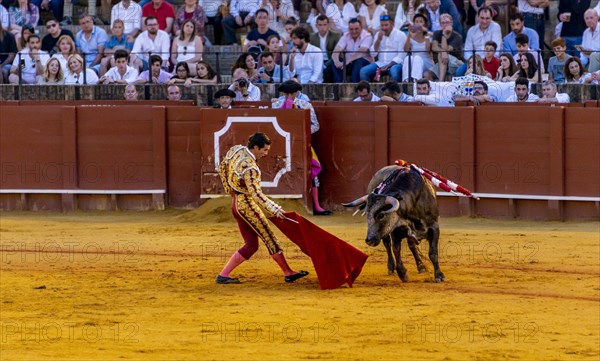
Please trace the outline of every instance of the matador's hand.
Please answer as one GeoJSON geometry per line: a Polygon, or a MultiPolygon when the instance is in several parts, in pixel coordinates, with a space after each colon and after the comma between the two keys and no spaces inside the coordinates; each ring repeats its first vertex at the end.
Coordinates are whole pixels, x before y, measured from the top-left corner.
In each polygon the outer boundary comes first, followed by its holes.
{"type": "Polygon", "coordinates": [[[286,218],[284,213],[286,212],[283,209],[279,209],[275,214],[276,217],[281,219],[285,219],[286,218]]]}

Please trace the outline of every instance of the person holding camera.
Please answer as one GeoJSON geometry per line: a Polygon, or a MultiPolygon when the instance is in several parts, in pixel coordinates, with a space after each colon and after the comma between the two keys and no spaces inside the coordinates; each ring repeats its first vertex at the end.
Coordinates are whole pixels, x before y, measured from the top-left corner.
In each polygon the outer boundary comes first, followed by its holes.
{"type": "Polygon", "coordinates": [[[27,43],[28,47],[20,51],[15,57],[10,71],[9,82],[12,84],[19,84],[19,78],[23,84],[37,84],[37,76],[42,75],[46,64],[50,58],[48,54],[45,51],[41,50],[41,45],[40,36],[33,34],[29,36],[27,43]]]}
{"type": "Polygon", "coordinates": [[[258,69],[258,82],[263,83],[281,83],[279,82],[290,80],[292,76],[288,66],[282,67],[275,62],[273,53],[266,51],[260,54],[261,62],[263,66],[258,69]]]}
{"type": "Polygon", "coordinates": [[[248,73],[243,69],[239,68],[234,70],[233,77],[234,81],[227,89],[234,91],[236,95],[234,99],[236,101],[261,101],[261,90],[250,82],[248,79],[249,78],[248,73]]]}
{"type": "MultiPolygon", "coordinates": [[[[404,51],[413,53],[415,58],[418,57],[422,60],[423,65],[422,70],[432,70],[434,65],[433,57],[431,51],[431,44],[428,35],[428,21],[426,16],[421,13],[417,13],[413,19],[413,24],[408,29],[408,34],[404,46],[404,51]]],[[[407,71],[402,73],[407,74],[407,71]]]]}

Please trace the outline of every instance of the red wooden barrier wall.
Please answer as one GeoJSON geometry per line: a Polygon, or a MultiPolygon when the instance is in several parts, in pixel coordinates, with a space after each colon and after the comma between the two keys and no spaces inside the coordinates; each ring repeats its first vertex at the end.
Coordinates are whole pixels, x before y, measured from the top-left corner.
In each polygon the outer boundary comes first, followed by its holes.
{"type": "MultiPolygon", "coordinates": [[[[377,104],[372,106],[345,104],[338,106],[324,102],[314,106],[322,127],[311,139],[324,168],[321,176],[321,198],[327,206],[340,210],[340,203],[362,196],[373,173],[379,168],[401,158],[439,172],[478,193],[485,195],[481,201],[452,197],[439,197],[443,215],[473,215],[538,219],[600,219],[600,109],[590,102],[586,107],[514,106],[505,104],[497,106],[442,108],[377,104]]],[[[215,170],[215,133],[223,129],[230,117],[275,117],[281,129],[290,133],[291,165],[275,189],[265,188],[265,193],[301,196],[307,202],[310,137],[308,111],[245,108],[226,111],[182,105],[146,106],[127,106],[35,106],[1,105],[0,110],[0,208],[5,209],[138,209],[161,208],[163,204],[178,207],[197,207],[203,198],[214,196],[222,191],[215,170]],[[32,191],[8,193],[18,189],[32,191]]],[[[263,180],[270,180],[286,163],[284,141],[270,123],[233,123],[230,130],[222,135],[218,149],[220,156],[234,143],[245,144],[248,134],[263,129],[275,140],[270,157],[263,162],[263,180]]]]}

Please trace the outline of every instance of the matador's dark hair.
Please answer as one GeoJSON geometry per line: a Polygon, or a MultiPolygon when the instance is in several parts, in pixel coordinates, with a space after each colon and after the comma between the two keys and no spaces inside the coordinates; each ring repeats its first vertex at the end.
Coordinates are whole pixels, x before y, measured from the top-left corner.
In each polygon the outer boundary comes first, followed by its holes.
{"type": "Polygon", "coordinates": [[[265,145],[269,145],[271,144],[271,140],[270,139],[266,134],[261,132],[258,132],[249,137],[247,147],[251,150],[254,146],[258,146],[259,149],[262,149],[265,145]]]}

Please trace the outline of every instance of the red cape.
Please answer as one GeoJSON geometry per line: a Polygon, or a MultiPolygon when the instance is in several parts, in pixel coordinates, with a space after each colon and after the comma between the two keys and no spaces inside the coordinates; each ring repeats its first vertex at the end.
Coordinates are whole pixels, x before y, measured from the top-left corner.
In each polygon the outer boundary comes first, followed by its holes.
{"type": "Polygon", "coordinates": [[[274,217],[270,219],[280,230],[306,254],[310,257],[315,268],[321,289],[335,289],[346,283],[351,287],[354,281],[359,275],[368,256],[358,249],[335,236],[327,232],[295,212],[288,212],[284,214],[298,223],[274,217]]]}

